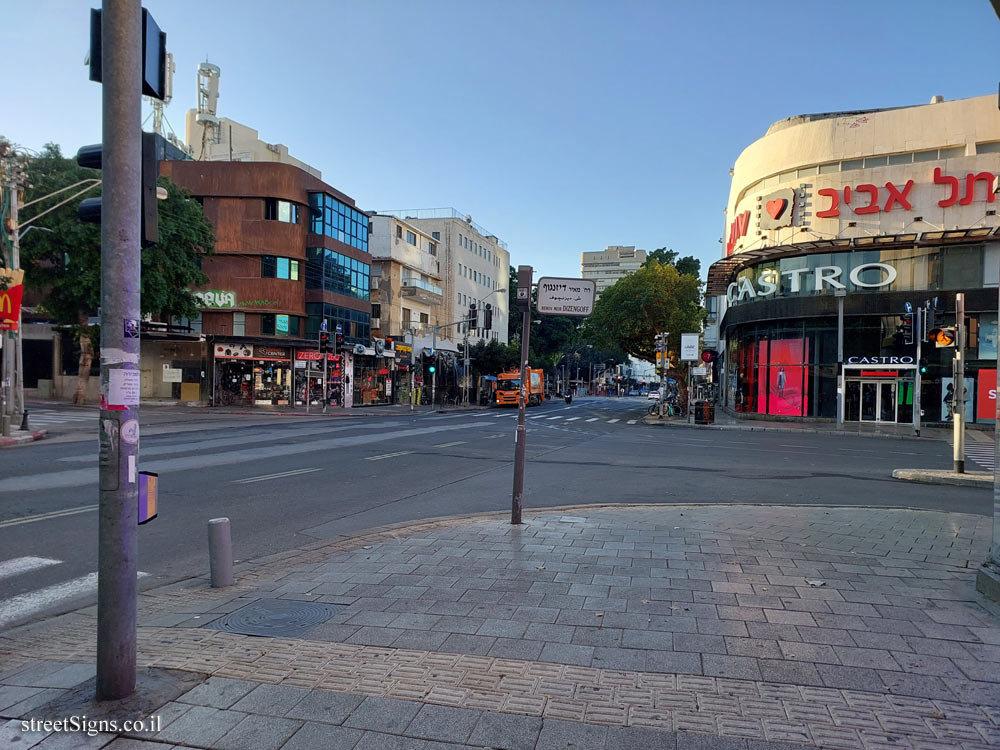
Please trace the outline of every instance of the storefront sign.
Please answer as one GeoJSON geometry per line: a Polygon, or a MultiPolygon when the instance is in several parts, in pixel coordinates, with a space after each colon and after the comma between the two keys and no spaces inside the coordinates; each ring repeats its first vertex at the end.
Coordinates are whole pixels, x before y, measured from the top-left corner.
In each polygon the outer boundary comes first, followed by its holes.
{"type": "Polygon", "coordinates": [[[246,345],[231,343],[226,344],[216,344],[214,350],[215,359],[253,359],[253,352],[251,347],[246,345]]]}
{"type": "Polygon", "coordinates": [[[24,288],[23,284],[24,270],[5,270],[0,275],[0,287],[6,287],[0,291],[0,330],[17,330],[24,288]]]}
{"type": "Polygon", "coordinates": [[[239,307],[275,307],[279,305],[278,300],[269,300],[264,299],[260,300],[245,300],[238,303],[239,307]]]}
{"type": "Polygon", "coordinates": [[[729,236],[726,247],[727,251],[727,255],[732,253],[736,246],[738,240],[745,236],[749,225],[750,211],[745,211],[737,215],[737,216],[730,226],[729,236]]]}
{"type": "Polygon", "coordinates": [[[275,330],[277,334],[282,334],[287,335],[289,331],[289,315],[275,315],[275,330]]]}
{"type": "Polygon", "coordinates": [[[982,420],[987,419],[991,420],[996,419],[996,400],[997,386],[996,369],[979,369],[978,374],[978,385],[976,409],[976,420],[982,420]]]}
{"type": "MultiPolygon", "coordinates": [[[[844,276],[844,269],[839,266],[819,266],[814,269],[799,268],[781,272],[780,275],[789,279],[788,293],[794,294],[807,292],[821,292],[827,289],[846,289],[846,284],[839,280],[844,276]]],[[[748,299],[770,296],[778,290],[778,272],[769,269],[770,273],[764,273],[758,279],[756,289],[748,278],[744,277],[730,284],[727,289],[727,301],[732,305],[748,299]]],[[[860,288],[878,288],[890,285],[897,278],[897,270],[889,263],[867,263],[856,266],[849,271],[847,277],[854,286],[860,288]],[[866,271],[879,272],[879,277],[872,281],[863,280],[862,276],[866,271]]]]}
{"type": "Polygon", "coordinates": [[[281,360],[288,360],[290,356],[288,348],[280,347],[261,345],[256,345],[253,347],[254,359],[281,360]]]}
{"type": "Polygon", "coordinates": [[[236,294],[234,291],[220,290],[204,290],[202,291],[194,291],[192,294],[202,308],[236,308],[236,294]]]}
{"type": "Polygon", "coordinates": [[[915,361],[914,357],[910,356],[886,356],[856,357],[847,358],[847,365],[913,365],[915,361]]]}
{"type": "MultiPolygon", "coordinates": [[[[815,213],[818,218],[840,217],[842,204],[845,211],[849,205],[855,215],[863,215],[891,211],[897,206],[906,212],[913,209],[909,194],[914,186],[914,180],[908,179],[901,187],[890,181],[886,182],[883,189],[873,184],[861,184],[854,187],[846,186],[840,190],[825,188],[817,191],[818,195],[827,199],[828,205],[815,213]],[[884,204],[882,200],[883,193],[886,197],[884,204]]],[[[977,183],[984,182],[986,203],[995,202],[994,188],[997,177],[992,172],[966,173],[963,180],[956,176],[944,175],[938,166],[933,172],[933,184],[945,186],[947,194],[936,202],[939,207],[948,207],[955,204],[968,205],[974,201],[977,183]]]]}
{"type": "MultiPolygon", "coordinates": [[[[321,352],[309,350],[298,350],[296,353],[296,360],[305,361],[322,361],[322,357],[321,352]]],[[[331,362],[335,362],[339,361],[340,357],[331,353],[327,353],[327,360],[331,362]]]]}
{"type": "Polygon", "coordinates": [[[790,189],[783,189],[761,198],[761,211],[759,223],[761,229],[775,229],[791,225],[794,208],[795,192],[790,189]]]}

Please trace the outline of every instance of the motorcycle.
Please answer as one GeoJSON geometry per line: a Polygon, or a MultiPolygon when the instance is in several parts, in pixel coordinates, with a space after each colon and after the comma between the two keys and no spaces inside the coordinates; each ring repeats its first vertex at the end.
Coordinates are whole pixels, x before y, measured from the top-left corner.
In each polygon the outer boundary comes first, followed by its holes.
{"type": "Polygon", "coordinates": [[[568,393],[565,397],[565,403],[567,404],[571,404],[572,400],[572,395],[568,393]]]}

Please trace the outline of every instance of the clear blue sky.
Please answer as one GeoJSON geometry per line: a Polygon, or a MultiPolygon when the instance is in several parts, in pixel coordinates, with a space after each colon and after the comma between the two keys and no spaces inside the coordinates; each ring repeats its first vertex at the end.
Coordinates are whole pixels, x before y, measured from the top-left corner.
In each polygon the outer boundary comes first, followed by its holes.
{"type": "MultiPolygon", "coordinates": [[[[195,106],[196,65],[207,58],[222,68],[218,113],[258,129],[263,140],[287,144],[292,155],[320,168],[326,181],[351,196],[366,210],[454,206],[509,243],[512,264],[529,263],[544,274],[578,276],[580,253],[619,243],[649,250],[663,245],[700,258],[704,266],[720,257],[730,169],[739,153],[774,121],[800,113],[927,103],[935,93],[953,99],[996,92],[1000,24],[988,0],[847,2],[599,1],[557,1],[285,0],[146,0],[178,64],[168,119],[183,138],[184,111],[195,106]]],[[[4,72],[0,133],[31,149],[53,140],[67,153],[100,139],[100,86],[87,80],[88,6],[86,1],[5,2],[0,49],[4,72]]]]}

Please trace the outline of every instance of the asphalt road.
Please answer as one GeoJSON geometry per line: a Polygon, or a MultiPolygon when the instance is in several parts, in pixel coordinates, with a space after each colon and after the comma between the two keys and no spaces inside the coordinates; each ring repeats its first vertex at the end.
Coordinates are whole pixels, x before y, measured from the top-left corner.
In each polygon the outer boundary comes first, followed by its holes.
{"type": "MultiPolygon", "coordinates": [[[[236,559],[249,559],[382,524],[471,512],[508,510],[510,505],[516,411],[509,410],[381,416],[373,409],[360,416],[316,419],[154,410],[144,421],[140,468],[160,473],[159,517],[138,530],[142,588],[207,572],[206,520],[222,515],[231,518],[236,559]]],[[[950,468],[950,450],[944,442],[836,435],[704,430],[642,425],[647,403],[644,399],[584,398],[568,406],[555,400],[529,411],[525,508],[587,503],[750,503],[884,506],[990,514],[992,501],[987,490],[910,484],[890,479],[893,467],[950,468]]],[[[55,432],[54,439],[0,452],[0,628],[91,603],[96,599],[97,452],[93,411],[80,410],[81,419],[46,426],[55,432]]]]}

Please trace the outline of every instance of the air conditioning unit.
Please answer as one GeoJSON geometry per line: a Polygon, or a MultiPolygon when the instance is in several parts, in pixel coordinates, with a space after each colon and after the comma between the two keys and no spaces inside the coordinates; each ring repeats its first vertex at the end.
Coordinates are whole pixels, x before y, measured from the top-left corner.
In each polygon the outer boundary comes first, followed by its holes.
{"type": "Polygon", "coordinates": [[[380,318],[371,318],[370,320],[370,324],[371,328],[380,328],[381,326],[380,322],[380,318]]]}
{"type": "Polygon", "coordinates": [[[379,277],[372,276],[370,279],[370,290],[379,290],[379,277]]]}

